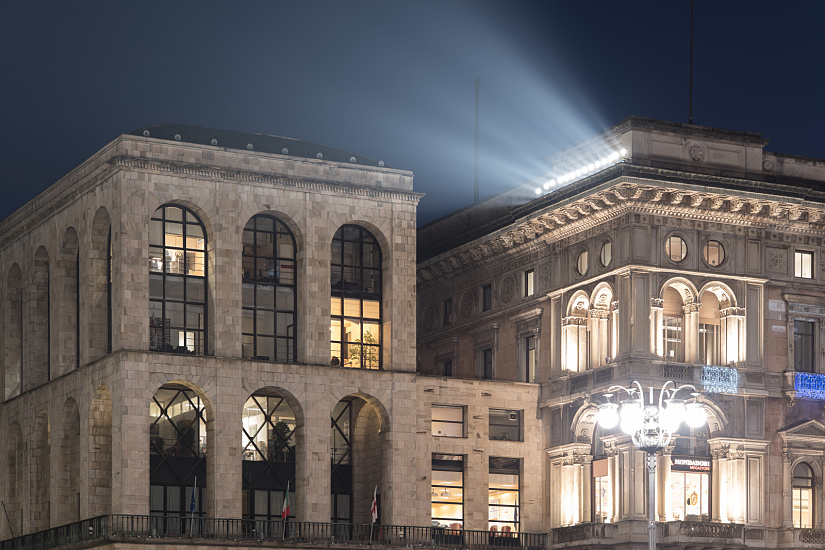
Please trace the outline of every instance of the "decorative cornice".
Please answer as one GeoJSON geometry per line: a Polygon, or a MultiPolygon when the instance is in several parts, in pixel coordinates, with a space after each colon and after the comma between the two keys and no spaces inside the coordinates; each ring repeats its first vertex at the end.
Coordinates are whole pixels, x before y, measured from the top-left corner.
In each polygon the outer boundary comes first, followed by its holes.
{"type": "Polygon", "coordinates": [[[656,186],[654,181],[622,176],[613,186],[598,190],[571,202],[552,206],[493,234],[486,236],[427,261],[418,270],[419,280],[428,281],[434,278],[434,265],[442,266],[449,257],[456,256],[461,258],[460,266],[449,272],[453,275],[478,267],[480,261],[489,259],[493,255],[525,246],[535,246],[535,241],[551,244],[570,238],[579,240],[587,238],[587,230],[630,212],[673,218],[701,220],[726,226],[747,226],[821,236],[823,231],[821,225],[825,220],[825,207],[738,196],[726,193],[714,193],[680,188],[682,184],[656,186]]]}
{"type": "Polygon", "coordinates": [[[359,186],[343,182],[279,176],[259,172],[224,169],[216,167],[166,161],[137,159],[129,156],[120,155],[110,158],[108,163],[116,167],[137,170],[165,172],[208,179],[219,179],[241,183],[254,183],[274,185],[295,188],[313,192],[324,191],[329,191],[341,194],[348,194],[378,198],[388,200],[399,200],[417,203],[425,195],[421,193],[380,189],[372,187],[359,186]]]}

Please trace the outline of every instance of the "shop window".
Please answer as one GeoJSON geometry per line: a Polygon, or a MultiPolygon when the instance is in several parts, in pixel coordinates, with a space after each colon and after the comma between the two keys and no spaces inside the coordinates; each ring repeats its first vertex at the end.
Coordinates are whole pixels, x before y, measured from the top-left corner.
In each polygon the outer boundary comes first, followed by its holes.
{"type": "Polygon", "coordinates": [[[331,365],[355,368],[382,369],[381,344],[382,257],[378,242],[369,231],[354,225],[343,225],[335,234],[332,241],[331,272],[331,365]]]}
{"type": "Polygon", "coordinates": [[[593,498],[594,505],[593,510],[594,521],[598,523],[605,523],[609,522],[611,515],[611,497],[609,472],[607,459],[601,459],[592,461],[593,485],[593,489],[594,493],[593,498]]]}
{"type": "Polygon", "coordinates": [[[793,471],[792,488],[792,504],[793,524],[795,528],[814,528],[814,495],[815,487],[813,471],[807,464],[801,462],[795,466],[793,471]]]}
{"type": "Polygon", "coordinates": [[[432,435],[439,437],[464,437],[465,431],[465,408],[461,406],[432,405],[432,435]]]}
{"type": "Polygon", "coordinates": [[[531,269],[524,272],[524,286],[523,284],[524,292],[524,297],[528,297],[534,295],[534,271],[535,270],[531,269]]]}
{"type": "Polygon", "coordinates": [[[488,527],[491,534],[506,537],[520,531],[519,521],[520,491],[520,460],[516,458],[491,457],[489,462],[488,511],[488,527]]]}
{"type": "Polygon", "coordinates": [[[463,500],[464,478],[464,455],[432,454],[431,514],[432,526],[444,529],[445,543],[450,543],[454,540],[446,537],[455,537],[454,543],[461,544],[461,535],[457,532],[464,528],[464,505],[463,500]]]}
{"type": "Polygon", "coordinates": [[[805,251],[795,251],[794,256],[794,277],[803,278],[811,279],[813,276],[813,253],[805,251]]]}
{"type": "Polygon", "coordinates": [[[492,307],[492,286],[489,284],[482,286],[481,292],[482,294],[482,311],[489,311],[492,307]]]}
{"type": "Polygon", "coordinates": [[[677,263],[683,261],[687,255],[687,244],[680,236],[671,236],[666,239],[665,244],[665,251],[668,258],[672,261],[677,263]]]}
{"type": "Polygon", "coordinates": [[[692,455],[672,455],[671,460],[671,471],[670,475],[671,487],[671,511],[674,521],[698,521],[705,522],[709,521],[709,501],[711,469],[712,463],[710,457],[704,457],[692,455]]]}
{"type": "Polygon", "coordinates": [[[295,240],[289,228],[278,219],[268,215],[258,215],[250,219],[243,231],[242,276],[243,315],[242,320],[243,357],[268,361],[292,362],[296,361],[295,334],[297,304],[296,299],[295,240]]]}
{"type": "Polygon", "coordinates": [[[494,409],[489,409],[489,440],[498,440],[522,441],[522,410],[494,409]]]}
{"type": "Polygon", "coordinates": [[[150,350],[202,355],[207,352],[206,327],[207,311],[206,296],[207,258],[205,230],[201,222],[194,213],[184,207],[169,205],[157,209],[151,218],[149,232],[150,350]]]}
{"type": "Polygon", "coordinates": [[[797,372],[814,372],[814,321],[794,320],[794,370],[797,372]]]}

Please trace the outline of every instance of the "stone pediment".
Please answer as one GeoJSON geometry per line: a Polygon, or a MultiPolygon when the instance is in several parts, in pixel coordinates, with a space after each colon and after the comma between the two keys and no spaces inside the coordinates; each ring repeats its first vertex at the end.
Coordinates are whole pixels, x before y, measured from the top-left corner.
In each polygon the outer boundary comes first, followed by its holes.
{"type": "Polygon", "coordinates": [[[810,420],[778,431],[778,433],[786,442],[797,441],[816,441],[825,442],[825,425],[815,420],[810,420]]]}

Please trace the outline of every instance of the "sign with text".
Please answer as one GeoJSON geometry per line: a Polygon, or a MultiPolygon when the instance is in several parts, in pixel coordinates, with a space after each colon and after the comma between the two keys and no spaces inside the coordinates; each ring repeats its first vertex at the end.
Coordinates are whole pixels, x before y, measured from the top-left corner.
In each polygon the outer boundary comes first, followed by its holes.
{"type": "Polygon", "coordinates": [[[712,468],[712,462],[710,458],[690,456],[671,456],[671,471],[700,472],[710,472],[712,468]]]}

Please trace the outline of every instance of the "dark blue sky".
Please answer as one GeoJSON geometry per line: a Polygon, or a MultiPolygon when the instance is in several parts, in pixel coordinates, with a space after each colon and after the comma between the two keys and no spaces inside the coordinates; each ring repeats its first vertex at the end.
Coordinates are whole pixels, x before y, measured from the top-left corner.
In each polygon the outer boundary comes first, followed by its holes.
{"type": "MultiPolygon", "coordinates": [[[[488,196],[537,176],[546,170],[545,157],[633,114],[687,123],[688,109],[689,0],[538,2],[489,0],[192,2],[180,0],[173,2],[5,2],[0,12],[2,126],[0,219],[5,217],[118,135],[152,123],[175,122],[292,137],[350,150],[414,172],[416,190],[427,193],[420,206],[420,224],[471,203],[473,195],[474,78],[481,78],[481,196],[488,196]]],[[[698,124],[763,133],[773,151],[825,158],[824,128],[825,62],[825,3],[695,0],[694,121],[698,124]]]]}

